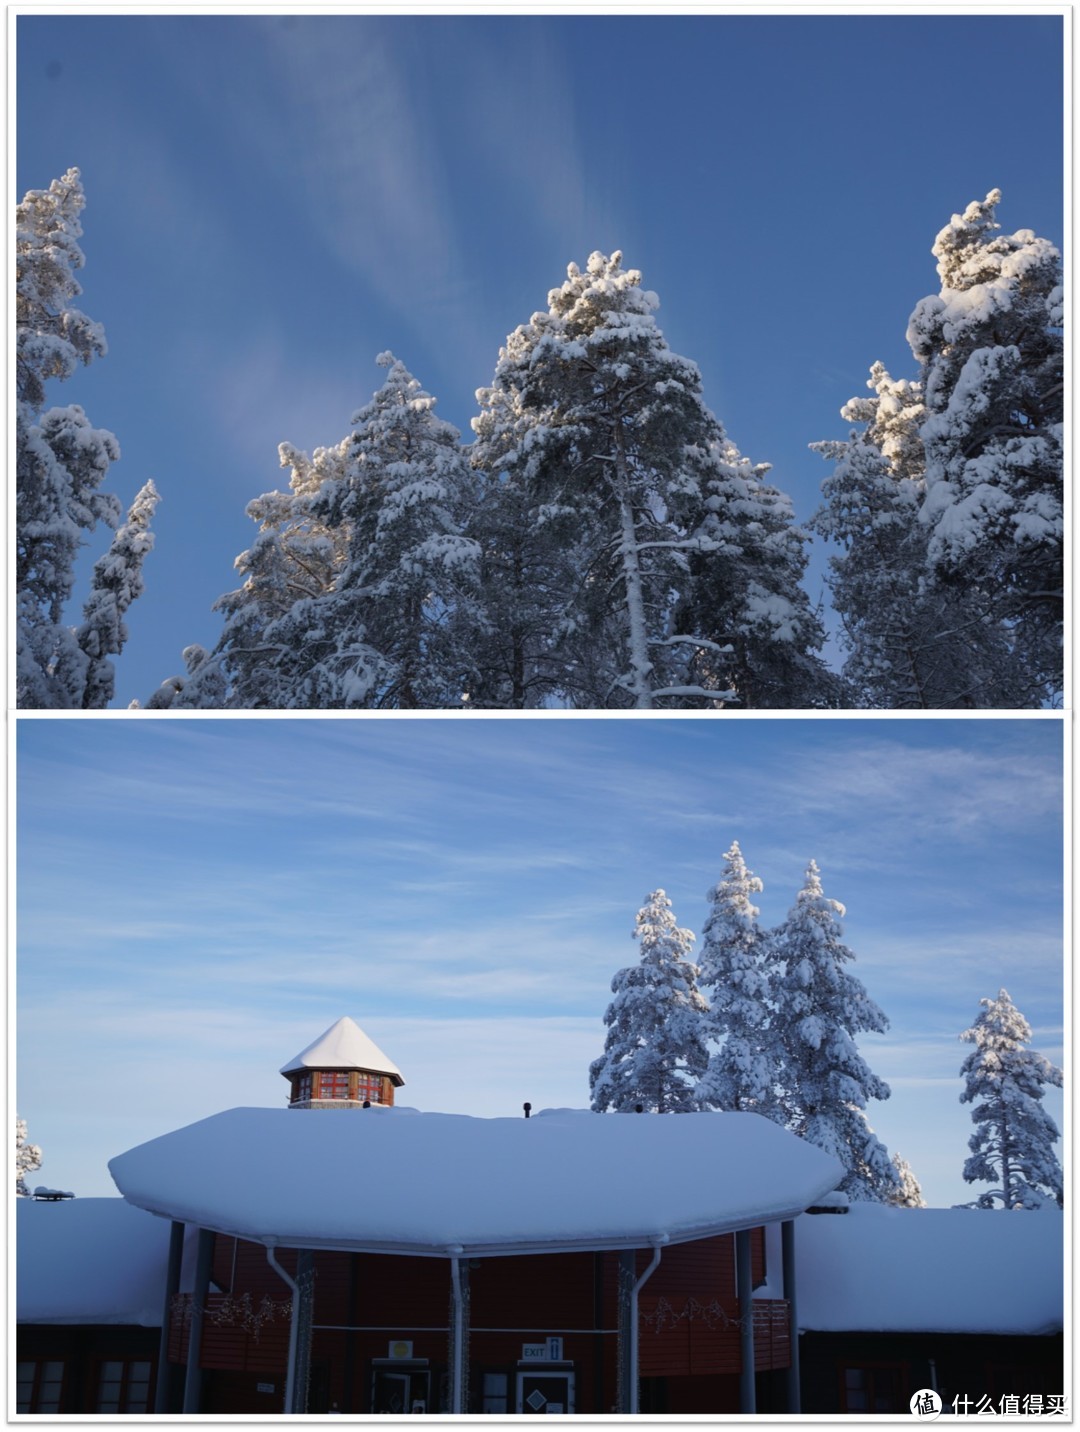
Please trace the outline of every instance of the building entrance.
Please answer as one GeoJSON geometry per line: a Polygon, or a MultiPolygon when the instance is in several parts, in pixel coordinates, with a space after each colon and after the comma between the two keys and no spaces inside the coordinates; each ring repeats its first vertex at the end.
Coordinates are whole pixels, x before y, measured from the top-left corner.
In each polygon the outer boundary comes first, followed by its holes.
{"type": "Polygon", "coordinates": [[[569,1414],[574,1412],[574,1374],[572,1370],[552,1371],[529,1371],[518,1371],[517,1379],[516,1412],[524,1414],[569,1414]]]}

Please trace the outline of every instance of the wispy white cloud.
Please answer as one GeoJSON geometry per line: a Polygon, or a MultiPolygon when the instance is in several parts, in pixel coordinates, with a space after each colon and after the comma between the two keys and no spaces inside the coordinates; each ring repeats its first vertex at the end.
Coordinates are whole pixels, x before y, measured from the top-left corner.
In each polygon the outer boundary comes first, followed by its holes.
{"type": "Polygon", "coordinates": [[[998,753],[967,748],[957,726],[955,740],[927,749],[893,739],[856,734],[853,722],[851,738],[840,747],[826,750],[809,746],[799,756],[797,773],[785,773],[778,782],[776,771],[762,773],[765,785],[775,787],[782,782],[790,809],[800,815],[833,813],[839,821],[856,809],[873,810],[885,832],[892,822],[902,820],[914,838],[920,824],[932,822],[936,833],[943,830],[960,837],[978,834],[985,826],[1043,821],[1061,813],[1062,796],[1061,774],[1044,759],[1007,745],[998,753]]]}

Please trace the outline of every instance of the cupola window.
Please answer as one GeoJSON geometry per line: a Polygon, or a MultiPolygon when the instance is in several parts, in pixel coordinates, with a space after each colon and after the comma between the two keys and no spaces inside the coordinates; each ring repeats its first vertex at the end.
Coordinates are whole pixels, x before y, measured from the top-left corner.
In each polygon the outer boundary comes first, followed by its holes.
{"type": "Polygon", "coordinates": [[[349,1072],[325,1072],[320,1075],[320,1097],[324,1099],[346,1099],[350,1098],[349,1083],[349,1072]]]}
{"type": "Polygon", "coordinates": [[[356,1097],[361,1100],[367,1100],[373,1103],[379,1103],[383,1101],[383,1080],[381,1076],[372,1074],[360,1073],[357,1077],[357,1090],[356,1097]]]}

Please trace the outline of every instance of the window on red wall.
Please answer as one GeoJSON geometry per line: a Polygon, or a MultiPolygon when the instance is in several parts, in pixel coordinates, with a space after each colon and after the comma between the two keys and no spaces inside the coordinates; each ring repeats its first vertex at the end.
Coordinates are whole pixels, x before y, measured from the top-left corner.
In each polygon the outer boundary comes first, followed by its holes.
{"type": "Polygon", "coordinates": [[[312,1076],[309,1072],[298,1077],[295,1085],[294,1096],[294,1101],[305,1101],[310,1100],[312,1091],[312,1076]]]}
{"type": "Polygon", "coordinates": [[[95,1408],[96,1412],[130,1413],[147,1412],[149,1408],[151,1361],[117,1360],[100,1363],[95,1408]]]}
{"type": "Polygon", "coordinates": [[[17,1365],[17,1413],[39,1413],[58,1412],[61,1406],[64,1366],[63,1361],[19,1361],[17,1365]]]}
{"type": "Polygon", "coordinates": [[[900,1412],[909,1410],[904,1364],[849,1364],[841,1368],[842,1410],[849,1414],[900,1412]]]}

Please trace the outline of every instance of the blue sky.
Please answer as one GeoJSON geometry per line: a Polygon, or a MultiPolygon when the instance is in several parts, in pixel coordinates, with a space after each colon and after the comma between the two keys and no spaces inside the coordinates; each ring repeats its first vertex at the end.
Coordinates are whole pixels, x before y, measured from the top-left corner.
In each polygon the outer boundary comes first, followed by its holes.
{"type": "MultiPolygon", "coordinates": [[[[149,476],[162,492],[146,594],[130,614],[130,646],[118,664],[117,705],[148,697],[193,640],[212,646],[221,628],[211,603],[235,584],[232,563],[255,533],[243,510],[250,499],[283,483],[276,448],[284,439],[305,449],[338,442],[382,378],[374,356],[391,348],[439,400],[439,412],[466,432],[506,334],[543,306],[570,261],[618,248],[661,298],[660,322],[672,347],[701,366],[707,400],[747,456],[768,463],[805,520],[827,470],[808,442],[845,435],[838,408],[863,389],[872,362],[914,375],[903,333],[915,302],[938,288],[930,244],[953,212],[1001,187],[1000,223],[1062,241],[1063,21],[1060,15],[842,15],[298,16],[294,15],[22,15],[17,18],[17,192],[41,187],[74,164],[86,187],[84,309],[106,327],[110,354],[49,394],[52,402],[77,402],[119,438],[124,455],[109,484],[127,504],[149,476]]],[[[822,593],[820,556],[807,585],[816,600],[822,593]]]]}
{"type": "MultiPolygon", "coordinates": [[[[708,891],[734,838],[763,882],[762,921],[777,924],[793,902],[810,857],[820,864],[826,893],[847,905],[846,940],[858,957],[853,969],[892,1021],[888,1034],[862,1036],[859,1046],[894,1095],[869,1111],[880,1137],[911,1162],[932,1205],[973,1196],[959,1176],[971,1127],[958,1073],[979,999],[1006,987],[1034,1028],[1033,1044],[1060,1065],[1063,1039],[1062,872],[1062,723],[1058,720],[491,719],[21,719],[17,724],[17,1103],[47,1161],[33,1180],[88,1195],[113,1193],[105,1162],[128,1147],[229,1106],[280,1104],[287,1089],[277,1070],[344,1013],[356,1019],[406,1075],[405,1104],[489,1116],[588,1103],[588,1062],[601,1052],[611,975],[638,959],[633,917],[651,890],[666,888],[680,923],[701,935],[708,891]]],[[[1052,1090],[1046,1105],[1061,1124],[1061,1094],[1052,1090]]]]}

